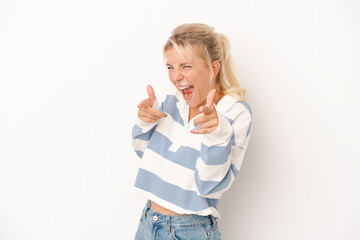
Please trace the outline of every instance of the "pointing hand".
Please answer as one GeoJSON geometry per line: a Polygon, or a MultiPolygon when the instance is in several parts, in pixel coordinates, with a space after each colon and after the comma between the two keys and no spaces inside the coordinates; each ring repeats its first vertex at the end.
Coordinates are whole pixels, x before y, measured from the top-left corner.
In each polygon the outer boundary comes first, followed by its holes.
{"type": "Polygon", "coordinates": [[[197,134],[208,134],[214,132],[217,128],[219,124],[218,116],[216,110],[214,106],[214,101],[216,90],[215,88],[208,93],[206,101],[206,105],[199,108],[199,111],[204,114],[198,117],[194,120],[194,125],[197,126],[200,124],[200,129],[193,129],[190,133],[197,134]]]}
{"type": "Polygon", "coordinates": [[[157,121],[161,118],[166,116],[165,112],[161,112],[152,108],[155,102],[156,98],[154,91],[151,85],[147,85],[147,90],[148,98],[141,101],[138,105],[138,116],[143,122],[152,123],[156,122],[157,121]]]}

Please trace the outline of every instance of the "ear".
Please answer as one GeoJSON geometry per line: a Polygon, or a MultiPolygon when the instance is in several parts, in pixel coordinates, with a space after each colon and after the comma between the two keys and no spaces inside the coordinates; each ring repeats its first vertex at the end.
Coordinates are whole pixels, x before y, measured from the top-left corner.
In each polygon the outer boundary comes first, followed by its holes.
{"type": "Polygon", "coordinates": [[[221,66],[219,61],[214,61],[212,64],[213,74],[214,72],[214,78],[216,78],[216,77],[219,72],[221,66]]]}

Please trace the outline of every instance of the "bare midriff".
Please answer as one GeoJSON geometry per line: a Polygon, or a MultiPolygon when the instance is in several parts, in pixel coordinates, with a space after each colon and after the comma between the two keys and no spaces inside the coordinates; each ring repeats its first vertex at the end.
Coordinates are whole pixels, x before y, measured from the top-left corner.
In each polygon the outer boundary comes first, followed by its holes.
{"type": "Polygon", "coordinates": [[[184,214],[180,214],[166,208],[165,208],[158,204],[152,201],[150,201],[151,206],[154,211],[155,212],[165,215],[182,215],[184,214]]]}

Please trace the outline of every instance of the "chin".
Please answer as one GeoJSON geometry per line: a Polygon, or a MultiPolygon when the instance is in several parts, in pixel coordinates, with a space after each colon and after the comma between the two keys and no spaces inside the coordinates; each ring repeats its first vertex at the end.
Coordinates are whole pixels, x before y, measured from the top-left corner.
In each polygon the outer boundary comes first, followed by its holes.
{"type": "Polygon", "coordinates": [[[187,104],[188,104],[190,108],[194,108],[199,106],[201,104],[195,103],[197,102],[192,100],[192,99],[190,100],[185,100],[187,104]]]}

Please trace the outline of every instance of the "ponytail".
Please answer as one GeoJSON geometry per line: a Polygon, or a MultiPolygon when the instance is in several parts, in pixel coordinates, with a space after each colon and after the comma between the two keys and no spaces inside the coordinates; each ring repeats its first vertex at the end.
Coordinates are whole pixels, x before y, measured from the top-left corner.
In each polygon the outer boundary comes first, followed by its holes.
{"type": "Polygon", "coordinates": [[[241,87],[235,75],[233,68],[233,60],[230,54],[231,45],[228,39],[224,34],[220,33],[219,36],[222,48],[222,53],[220,61],[221,65],[221,68],[219,73],[217,77],[217,80],[220,87],[224,94],[228,94],[233,97],[241,101],[246,101],[245,95],[246,91],[245,89],[241,87]]]}
{"type": "Polygon", "coordinates": [[[214,27],[209,26],[205,24],[195,23],[190,24],[184,24],[177,27],[172,31],[172,34],[166,43],[163,48],[163,53],[165,58],[166,52],[169,48],[174,47],[184,58],[186,50],[191,53],[196,55],[204,60],[210,70],[210,79],[213,79],[213,73],[212,64],[215,60],[220,62],[220,70],[216,77],[217,83],[223,93],[228,94],[234,98],[245,102],[245,94],[246,90],[241,87],[234,73],[232,64],[233,60],[230,54],[230,43],[227,37],[223,34],[219,34],[214,31],[214,27]]]}

